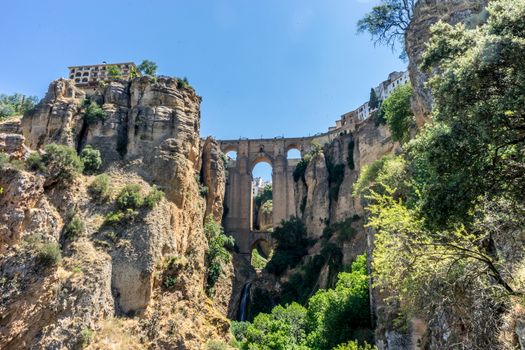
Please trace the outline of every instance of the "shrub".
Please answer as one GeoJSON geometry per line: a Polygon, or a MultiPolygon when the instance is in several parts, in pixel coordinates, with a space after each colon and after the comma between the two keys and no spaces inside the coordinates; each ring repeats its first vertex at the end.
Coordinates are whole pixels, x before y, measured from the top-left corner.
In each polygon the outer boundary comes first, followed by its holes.
{"type": "Polygon", "coordinates": [[[77,216],[74,216],[64,229],[64,234],[67,239],[73,239],[77,238],[85,232],[85,225],[81,218],[77,216]]]}
{"type": "Polygon", "coordinates": [[[266,214],[271,214],[273,210],[273,201],[271,200],[269,200],[265,202],[264,203],[261,207],[262,212],[266,214]]]}
{"type": "Polygon", "coordinates": [[[339,164],[335,165],[330,161],[327,156],[326,161],[329,175],[330,199],[335,201],[339,200],[338,199],[340,187],[344,179],[345,169],[344,164],[339,164]]]}
{"type": "Polygon", "coordinates": [[[112,65],[108,67],[107,72],[108,76],[112,79],[115,79],[120,78],[122,73],[118,67],[114,65],[112,65]]]}
{"type": "Polygon", "coordinates": [[[85,111],[84,116],[84,121],[89,125],[94,124],[100,121],[105,121],[107,118],[107,114],[96,102],[92,101],[93,102],[90,102],[85,111]]]}
{"type": "Polygon", "coordinates": [[[187,78],[185,77],[183,78],[177,78],[177,88],[180,89],[186,89],[191,87],[187,78]]]}
{"type": "Polygon", "coordinates": [[[87,174],[91,174],[95,172],[99,169],[102,164],[101,154],[99,150],[92,148],[92,146],[88,145],[80,152],[80,157],[83,162],[84,166],[84,172],[87,174]]]}
{"type": "Polygon", "coordinates": [[[229,348],[229,346],[225,343],[223,341],[213,340],[209,340],[206,345],[206,349],[209,350],[228,350],[229,348]]]}
{"type": "Polygon", "coordinates": [[[360,345],[359,342],[355,341],[350,341],[350,342],[339,345],[332,349],[335,350],[377,350],[377,347],[370,344],[365,341],[363,345],[360,345]]]}
{"type": "Polygon", "coordinates": [[[178,280],[177,277],[173,276],[167,276],[164,279],[163,284],[168,290],[176,285],[178,280]]]}
{"type": "Polygon", "coordinates": [[[157,65],[155,62],[151,61],[146,59],[147,60],[143,60],[139,66],[137,68],[145,75],[151,76],[153,77],[156,75],[157,65]]]}
{"type": "Polygon", "coordinates": [[[273,196],[272,185],[271,183],[266,185],[265,186],[262,190],[258,192],[255,198],[255,202],[256,206],[261,206],[261,205],[269,200],[272,200],[273,196]]]}
{"type": "Polygon", "coordinates": [[[128,184],[122,189],[116,199],[117,206],[121,209],[125,210],[128,209],[136,209],[141,207],[144,203],[144,198],[142,194],[140,185],[136,184],[128,184]]]}
{"type": "Polygon", "coordinates": [[[59,264],[61,260],[61,252],[59,244],[55,242],[51,242],[49,243],[45,243],[38,246],[37,258],[40,264],[47,267],[51,266],[55,266],[59,264]]]}
{"type": "Polygon", "coordinates": [[[304,158],[299,161],[294,170],[293,175],[294,182],[298,182],[300,178],[301,179],[302,179],[304,183],[305,179],[305,173],[311,157],[309,157],[305,156],[304,158]]]}
{"type": "Polygon", "coordinates": [[[256,269],[263,269],[266,265],[268,261],[268,260],[261,256],[257,250],[258,249],[254,249],[252,250],[251,259],[251,265],[256,269]]]}
{"type": "Polygon", "coordinates": [[[111,195],[110,179],[107,174],[101,174],[96,176],[88,188],[89,191],[93,197],[100,200],[105,201],[109,199],[111,195]]]}
{"type": "Polygon", "coordinates": [[[42,156],[42,161],[45,167],[45,172],[48,177],[60,181],[70,179],[83,171],[83,165],[82,161],[73,148],[64,145],[54,144],[49,144],[44,148],[45,152],[42,156]]]}
{"type": "Polygon", "coordinates": [[[16,94],[10,95],[0,94],[0,120],[5,119],[11,116],[16,115],[24,115],[28,113],[34,109],[39,99],[35,96],[26,96],[19,93],[14,93],[16,94]]]}
{"type": "Polygon", "coordinates": [[[208,295],[212,295],[214,291],[214,287],[223,270],[223,265],[231,261],[231,255],[227,249],[234,247],[234,242],[233,238],[224,234],[223,229],[214,219],[212,215],[209,215],[206,219],[204,227],[204,232],[208,241],[208,250],[206,254],[207,277],[206,292],[208,295]]]}
{"type": "Polygon", "coordinates": [[[152,189],[144,199],[144,204],[146,207],[151,209],[157,205],[165,196],[164,192],[160,190],[155,186],[154,185],[152,189]]]}
{"type": "Polygon", "coordinates": [[[0,170],[4,169],[5,168],[9,165],[9,157],[6,153],[2,152],[0,152],[0,170]]]}
{"type": "Polygon", "coordinates": [[[118,211],[109,213],[106,217],[104,221],[105,226],[106,225],[116,225],[124,223],[135,220],[139,213],[135,210],[131,209],[127,209],[124,211],[118,211]]]}
{"type": "Polygon", "coordinates": [[[45,171],[45,167],[42,160],[42,156],[37,152],[32,152],[28,157],[26,160],[26,164],[28,169],[34,171],[45,171]]]}
{"type": "Polygon", "coordinates": [[[412,88],[408,83],[395,89],[387,99],[383,103],[381,107],[381,113],[384,117],[388,126],[392,133],[392,139],[403,143],[409,140],[410,135],[409,131],[414,122],[414,116],[411,109],[412,88]]]}
{"type": "Polygon", "coordinates": [[[286,269],[295,267],[306,254],[309,243],[308,239],[306,237],[306,228],[303,222],[299,218],[293,217],[286,221],[283,220],[279,226],[272,232],[272,236],[277,242],[277,246],[271,260],[268,262],[267,269],[270,272],[280,276],[286,269]]]}
{"type": "Polygon", "coordinates": [[[80,334],[80,344],[81,348],[84,348],[88,346],[91,342],[93,338],[93,330],[90,329],[90,328],[86,328],[82,330],[80,334]]]}

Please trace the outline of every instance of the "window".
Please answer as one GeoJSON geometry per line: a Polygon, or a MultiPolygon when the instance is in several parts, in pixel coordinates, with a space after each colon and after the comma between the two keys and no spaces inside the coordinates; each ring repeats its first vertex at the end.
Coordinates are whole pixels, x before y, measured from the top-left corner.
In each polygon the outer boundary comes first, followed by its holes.
{"type": "Polygon", "coordinates": [[[85,72],[84,71],[83,76],[89,76],[89,72],[85,72]]]}
{"type": "Polygon", "coordinates": [[[84,78],[83,77],[82,82],[88,82],[88,78],[84,78]]]}
{"type": "Polygon", "coordinates": [[[76,77],[80,77],[81,75],[80,71],[79,73],[78,71],[75,75],[76,77]]]}
{"type": "Polygon", "coordinates": [[[77,78],[75,80],[76,83],[80,82],[80,80],[81,79],[77,78]]]}
{"type": "Polygon", "coordinates": [[[73,79],[74,77],[74,75],[72,73],[70,76],[70,79],[73,79]]]}

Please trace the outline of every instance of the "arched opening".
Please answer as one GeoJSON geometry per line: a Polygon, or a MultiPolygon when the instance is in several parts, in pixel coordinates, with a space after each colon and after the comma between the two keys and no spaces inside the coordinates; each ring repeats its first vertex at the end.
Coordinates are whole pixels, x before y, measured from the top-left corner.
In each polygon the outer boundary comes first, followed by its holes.
{"type": "Polygon", "coordinates": [[[230,160],[236,160],[237,158],[237,152],[232,150],[233,151],[229,151],[226,153],[226,157],[230,160]]]}
{"type": "Polygon", "coordinates": [[[301,159],[301,153],[299,149],[294,147],[295,148],[290,148],[287,153],[287,159],[301,159]]]}
{"type": "Polygon", "coordinates": [[[252,219],[251,229],[255,231],[267,231],[273,227],[273,201],[272,178],[272,167],[268,159],[262,159],[256,162],[252,170],[252,186],[251,221],[252,219]]]}
{"type": "Polygon", "coordinates": [[[256,269],[263,269],[271,258],[273,252],[272,247],[269,242],[264,239],[260,239],[255,242],[252,246],[251,251],[251,265],[256,269]]]}

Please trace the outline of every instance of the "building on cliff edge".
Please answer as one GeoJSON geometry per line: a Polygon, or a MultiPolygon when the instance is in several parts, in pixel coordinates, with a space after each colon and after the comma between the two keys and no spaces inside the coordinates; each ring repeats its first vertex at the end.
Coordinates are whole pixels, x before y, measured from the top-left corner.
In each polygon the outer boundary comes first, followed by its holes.
{"type": "Polygon", "coordinates": [[[133,62],[127,62],[123,63],[113,63],[109,64],[107,63],[91,65],[73,66],[68,67],[69,71],[69,79],[74,80],[76,85],[80,87],[90,87],[97,86],[99,82],[106,81],[113,78],[128,80],[134,77],[141,76],[141,73],[133,62]]]}

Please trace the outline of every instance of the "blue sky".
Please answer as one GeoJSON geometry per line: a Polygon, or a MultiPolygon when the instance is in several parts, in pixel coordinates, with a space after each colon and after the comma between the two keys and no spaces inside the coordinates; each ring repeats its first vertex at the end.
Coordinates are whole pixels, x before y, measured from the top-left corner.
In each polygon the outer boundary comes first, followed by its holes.
{"type": "Polygon", "coordinates": [[[377,1],[369,0],[271,0],[259,1],[237,0],[189,0],[113,1],[18,0],[2,2],[1,9],[0,31],[2,38],[0,61],[0,94],[17,92],[42,97],[50,81],[67,74],[67,66],[93,63],[150,60],[157,62],[160,75],[186,76],[203,98],[201,109],[201,134],[227,139],[309,135],[325,131],[342,114],[353,109],[368,99],[370,88],[386,78],[388,72],[405,69],[406,64],[387,48],[374,46],[366,34],[357,35],[356,23],[377,1]]]}

